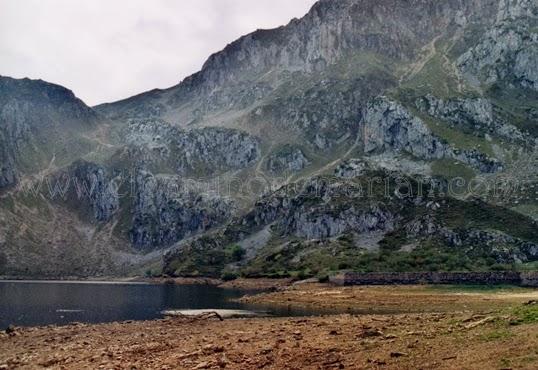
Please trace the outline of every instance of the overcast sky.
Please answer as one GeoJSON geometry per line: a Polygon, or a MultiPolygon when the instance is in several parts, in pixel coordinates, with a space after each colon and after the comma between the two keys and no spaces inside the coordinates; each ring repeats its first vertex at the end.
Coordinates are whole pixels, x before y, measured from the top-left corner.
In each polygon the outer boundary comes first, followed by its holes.
{"type": "Polygon", "coordinates": [[[163,88],[175,85],[185,77],[199,70],[208,56],[240,36],[260,28],[272,28],[285,24],[294,17],[303,17],[316,0],[91,0],[0,0],[0,74],[20,78],[24,77],[39,78],[68,87],[89,105],[118,100],[156,87],[163,88]]]}

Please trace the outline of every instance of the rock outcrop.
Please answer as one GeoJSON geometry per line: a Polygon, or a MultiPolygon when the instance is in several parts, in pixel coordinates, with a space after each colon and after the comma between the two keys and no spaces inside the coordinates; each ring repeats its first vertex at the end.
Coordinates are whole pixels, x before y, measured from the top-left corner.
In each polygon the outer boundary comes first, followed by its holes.
{"type": "Polygon", "coordinates": [[[80,135],[89,130],[94,129],[97,122],[97,116],[95,112],[81,101],[69,90],[63,87],[39,80],[21,79],[16,79],[0,76],[0,189],[14,184],[20,172],[36,172],[51,162],[57,152],[68,157],[75,158],[90,150],[88,143],[82,144],[83,140],[80,135]]]}
{"type": "Polygon", "coordinates": [[[256,162],[260,155],[259,139],[244,132],[232,129],[218,128],[205,128],[186,131],[161,120],[137,120],[131,122],[128,126],[126,137],[126,143],[134,149],[133,158],[137,163],[155,164],[158,168],[160,163],[166,163],[174,172],[182,175],[201,176],[213,175],[230,170],[236,170],[245,168],[256,162]]]}
{"type": "Polygon", "coordinates": [[[428,159],[437,159],[446,157],[449,152],[449,148],[436,137],[422,120],[408,112],[403,106],[385,97],[381,97],[374,100],[368,104],[364,117],[363,139],[364,149],[367,154],[373,154],[388,151],[399,151],[406,152],[419,158],[428,159]]]}
{"type": "MultiPolygon", "coordinates": [[[[245,251],[255,256],[265,250],[261,258],[274,258],[285,259],[294,266],[302,257],[296,253],[308,254],[309,247],[321,253],[326,247],[334,254],[350,249],[358,253],[373,253],[382,250],[386,253],[410,253],[419,248],[435,248],[468,258],[485,259],[498,264],[526,263],[538,260],[538,235],[532,220],[480,202],[455,200],[444,196],[438,197],[437,192],[444,193],[446,189],[433,190],[424,178],[418,194],[419,184],[415,180],[386,172],[367,170],[363,175],[350,180],[332,177],[319,177],[286,186],[260,199],[246,216],[235,219],[222,230],[180,244],[165,256],[165,271],[173,274],[175,270],[172,266],[184,265],[192,256],[184,253],[216,255],[223,252],[230,245],[238,244],[264,230],[270,230],[271,236],[263,238],[264,246],[257,245],[255,251],[245,251]],[[471,227],[465,227],[466,220],[478,212],[482,220],[471,227]]],[[[248,271],[250,261],[246,260],[245,267],[248,271]]]]}
{"type": "Polygon", "coordinates": [[[533,0],[500,0],[496,23],[475,46],[459,57],[458,62],[459,68],[470,77],[477,81],[482,81],[487,84],[504,83],[510,86],[517,86],[534,90],[538,90],[538,35],[536,28],[538,12],[536,4],[533,0]]]}
{"type": "Polygon", "coordinates": [[[466,98],[454,99],[446,101],[431,95],[427,95],[416,100],[416,107],[421,111],[426,113],[431,116],[451,124],[455,128],[468,132],[476,136],[484,137],[486,135],[491,135],[500,137],[515,142],[520,143],[524,142],[525,138],[524,134],[515,127],[496,117],[492,103],[487,98],[466,98]]]}
{"type": "Polygon", "coordinates": [[[130,232],[131,242],[136,248],[144,250],[151,250],[157,247],[168,246],[182,239],[210,229],[228,220],[234,211],[234,204],[228,199],[223,198],[207,189],[204,185],[193,181],[185,181],[176,176],[155,176],[145,171],[139,171],[134,180],[134,191],[132,228],[130,232]]]}
{"type": "Polygon", "coordinates": [[[362,139],[365,153],[369,155],[387,152],[401,152],[409,154],[419,159],[430,160],[448,158],[456,159],[473,167],[482,172],[495,172],[502,168],[501,163],[494,158],[490,158],[485,154],[476,149],[464,150],[457,150],[440,137],[436,136],[424,121],[411,113],[400,104],[385,97],[378,97],[368,104],[363,119],[362,139]]]}
{"type": "Polygon", "coordinates": [[[301,170],[308,166],[310,162],[301,149],[290,145],[285,145],[269,156],[266,163],[267,170],[272,174],[280,174],[286,172],[294,173],[301,170]]]}
{"type": "Polygon", "coordinates": [[[71,179],[71,186],[76,194],[76,199],[73,204],[88,202],[92,210],[94,220],[106,222],[110,221],[119,208],[119,200],[118,185],[114,180],[105,167],[86,162],[77,162],[72,166],[71,179]]]}
{"type": "Polygon", "coordinates": [[[369,166],[364,160],[356,159],[352,159],[347,161],[346,161],[337,167],[334,172],[334,175],[338,177],[350,179],[362,175],[369,166]]]}

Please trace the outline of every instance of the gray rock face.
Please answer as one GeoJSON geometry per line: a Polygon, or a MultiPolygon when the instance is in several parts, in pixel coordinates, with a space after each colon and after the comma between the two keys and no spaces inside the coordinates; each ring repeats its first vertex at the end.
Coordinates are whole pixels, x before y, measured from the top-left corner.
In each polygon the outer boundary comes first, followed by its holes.
{"type": "Polygon", "coordinates": [[[375,200],[365,197],[360,207],[350,194],[358,196],[364,196],[363,190],[349,183],[343,183],[332,178],[313,178],[296,187],[286,187],[257,202],[253,210],[243,218],[242,227],[247,226],[255,229],[268,224],[274,223],[273,229],[283,236],[291,236],[306,239],[328,239],[348,232],[363,233],[368,233],[376,231],[383,231],[387,232],[392,230],[397,218],[394,213],[375,200]],[[348,196],[348,201],[344,200],[348,196]]]}
{"type": "Polygon", "coordinates": [[[459,68],[465,73],[483,81],[487,84],[491,84],[504,81],[510,85],[514,85],[538,91],[538,33],[531,30],[536,27],[538,16],[538,6],[534,0],[500,0],[497,21],[494,27],[488,31],[478,44],[462,55],[458,61],[459,68]]]}
{"type": "Polygon", "coordinates": [[[137,248],[144,250],[150,250],[156,247],[170,245],[182,239],[207,230],[228,220],[234,211],[233,203],[229,200],[207,191],[204,186],[193,181],[183,181],[178,177],[166,176],[155,176],[145,171],[138,171],[135,180],[135,197],[133,207],[133,214],[132,227],[130,233],[132,244],[137,248]]]}
{"type": "Polygon", "coordinates": [[[516,78],[522,86],[528,88],[538,91],[538,33],[535,33],[534,39],[534,43],[530,49],[522,50],[516,57],[514,68],[514,74],[516,78]]]}
{"type": "Polygon", "coordinates": [[[304,209],[297,210],[284,221],[280,224],[282,229],[287,235],[291,235],[309,240],[312,239],[322,240],[345,234],[346,232],[367,233],[377,231],[383,231],[388,232],[393,230],[396,216],[376,205],[366,210],[360,210],[353,207],[334,214],[326,211],[316,212],[311,212],[304,209]]]}
{"type": "Polygon", "coordinates": [[[353,159],[346,161],[337,167],[334,172],[335,176],[342,178],[350,179],[362,175],[368,167],[368,165],[365,161],[358,159],[353,159]]]}
{"type": "Polygon", "coordinates": [[[538,14],[536,4],[533,0],[500,0],[499,3],[497,15],[497,21],[499,22],[511,20],[521,18],[534,17],[538,14]]]}
{"type": "Polygon", "coordinates": [[[37,171],[43,165],[50,162],[55,150],[74,157],[84,154],[85,147],[77,147],[78,139],[77,135],[94,127],[97,121],[97,117],[95,113],[66,88],[39,80],[17,79],[0,76],[0,189],[14,184],[18,175],[21,171],[37,171]]]}
{"type": "Polygon", "coordinates": [[[206,175],[233,169],[234,170],[246,168],[254,163],[260,157],[259,139],[237,130],[220,128],[206,128],[187,131],[181,129],[161,120],[138,120],[130,122],[126,136],[126,143],[135,148],[135,155],[139,161],[154,162],[167,162],[178,174],[187,175],[202,174],[206,175]]]}
{"type": "Polygon", "coordinates": [[[401,152],[410,154],[418,158],[427,160],[449,158],[456,159],[473,167],[483,172],[497,172],[501,167],[500,162],[476,150],[456,150],[434,134],[421,119],[413,115],[399,103],[392,101],[385,97],[379,97],[370,102],[367,106],[363,120],[363,130],[362,134],[364,150],[367,155],[377,154],[387,152],[401,152]]]}
{"type": "Polygon", "coordinates": [[[290,145],[286,145],[270,156],[269,155],[266,165],[268,171],[273,174],[279,174],[285,172],[296,172],[300,171],[309,165],[310,162],[301,149],[290,145]]]}
{"type": "Polygon", "coordinates": [[[493,107],[487,99],[480,98],[472,99],[459,99],[447,101],[434,97],[431,94],[417,100],[416,107],[434,117],[450,122],[456,125],[476,126],[479,128],[490,128],[494,123],[493,107]]]}
{"type": "Polygon", "coordinates": [[[363,137],[364,149],[367,154],[373,154],[388,151],[403,151],[422,159],[438,159],[446,157],[450,150],[437,138],[431,132],[423,121],[418,118],[413,116],[401,105],[384,97],[380,97],[375,99],[369,103],[366,109],[363,122],[364,126],[363,133],[363,137]]]}
{"type": "Polygon", "coordinates": [[[88,201],[93,212],[93,216],[96,220],[105,222],[110,221],[119,208],[119,197],[117,185],[108,173],[106,168],[92,163],[79,162],[72,165],[75,167],[72,173],[73,174],[72,185],[77,194],[77,198],[81,201],[88,201]]]}
{"type": "Polygon", "coordinates": [[[483,137],[488,134],[507,139],[514,142],[521,142],[525,140],[524,136],[516,127],[505,122],[497,118],[494,113],[494,108],[490,101],[484,98],[474,98],[445,100],[429,95],[417,99],[416,104],[417,108],[435,118],[442,120],[451,124],[456,128],[470,132],[474,135],[483,137]]]}
{"type": "Polygon", "coordinates": [[[118,190],[119,184],[122,180],[119,176],[115,176],[109,169],[104,166],[82,160],[78,160],[65,169],[55,173],[43,181],[46,185],[41,188],[42,192],[41,195],[46,197],[53,201],[71,209],[90,222],[97,221],[105,223],[111,221],[119,209],[120,203],[120,196],[118,190]]]}
{"type": "MultiPolygon", "coordinates": [[[[17,180],[15,166],[12,156],[6,144],[0,148],[0,189],[8,187],[15,184],[17,180]]],[[[1,136],[0,137],[0,142],[7,142],[1,136]]]]}
{"type": "Polygon", "coordinates": [[[213,128],[205,128],[203,129],[190,131],[177,138],[177,148],[180,153],[184,153],[183,158],[179,159],[179,168],[188,169],[194,169],[198,166],[212,166],[215,170],[224,168],[237,169],[245,168],[253,164],[260,157],[259,140],[244,133],[236,130],[213,128]]]}

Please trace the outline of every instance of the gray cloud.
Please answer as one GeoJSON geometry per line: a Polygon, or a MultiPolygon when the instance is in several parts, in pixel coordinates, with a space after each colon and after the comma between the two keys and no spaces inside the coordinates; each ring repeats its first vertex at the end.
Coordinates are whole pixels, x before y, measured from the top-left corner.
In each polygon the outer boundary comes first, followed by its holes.
{"type": "Polygon", "coordinates": [[[100,0],[0,0],[0,74],[15,77],[39,78],[68,87],[90,105],[117,100],[157,87],[162,88],[176,84],[185,77],[199,70],[206,58],[240,36],[260,28],[272,28],[287,23],[291,18],[303,16],[316,0],[124,0],[120,1],[100,0]]]}

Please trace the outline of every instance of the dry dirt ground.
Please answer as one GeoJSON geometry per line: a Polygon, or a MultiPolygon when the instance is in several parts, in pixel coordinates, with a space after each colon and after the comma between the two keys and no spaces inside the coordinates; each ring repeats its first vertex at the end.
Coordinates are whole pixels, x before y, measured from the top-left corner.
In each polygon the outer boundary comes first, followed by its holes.
{"type": "Polygon", "coordinates": [[[474,292],[423,287],[362,287],[346,288],[317,285],[305,285],[246,299],[260,303],[296,304],[343,308],[376,305],[409,311],[436,311],[440,312],[364,315],[344,314],[332,316],[301,318],[265,318],[221,320],[216,319],[176,318],[143,322],[129,322],[94,325],[76,324],[64,327],[16,328],[0,335],[0,369],[29,369],[38,368],[73,369],[218,369],[506,369],[538,369],[538,305],[532,302],[538,298],[538,291],[521,290],[474,292]]]}
{"type": "Polygon", "coordinates": [[[217,286],[223,288],[245,290],[269,290],[288,287],[292,283],[293,279],[288,278],[278,279],[261,278],[257,279],[252,279],[240,278],[226,282],[219,279],[198,277],[189,278],[181,277],[179,278],[160,278],[136,279],[133,281],[138,281],[161,284],[190,285],[196,284],[197,285],[208,285],[217,286]]]}
{"type": "Polygon", "coordinates": [[[292,286],[273,292],[259,294],[245,297],[240,300],[246,303],[276,305],[287,305],[300,306],[344,312],[349,311],[390,313],[395,312],[444,312],[467,311],[484,311],[493,307],[497,308],[527,302],[531,300],[538,300],[538,290],[513,287],[484,288],[469,286],[458,287],[454,286],[368,286],[340,287],[323,284],[307,284],[292,286]]]}

